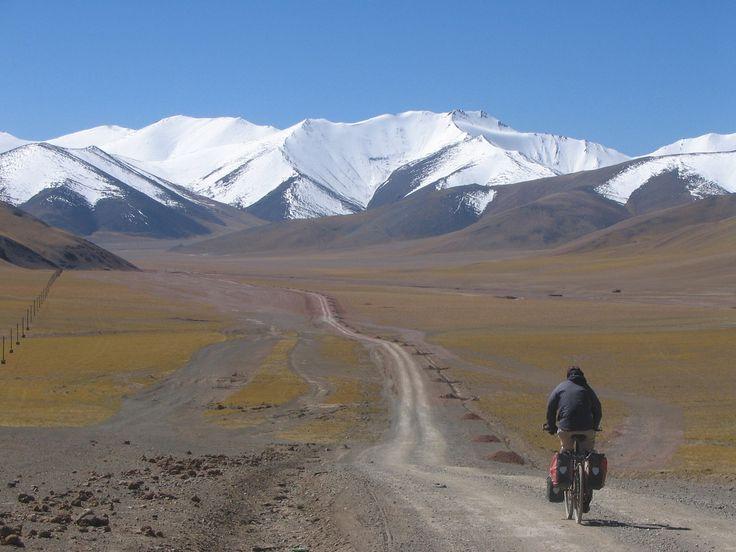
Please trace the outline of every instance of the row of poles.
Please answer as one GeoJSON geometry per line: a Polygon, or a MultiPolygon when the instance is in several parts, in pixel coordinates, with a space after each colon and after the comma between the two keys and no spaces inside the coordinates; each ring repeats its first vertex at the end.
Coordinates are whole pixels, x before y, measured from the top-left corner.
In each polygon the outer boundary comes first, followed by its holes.
{"type": "Polygon", "coordinates": [[[8,354],[12,354],[21,343],[21,339],[25,339],[31,328],[31,324],[36,320],[40,312],[41,308],[49,296],[52,286],[62,273],[62,269],[58,269],[52,274],[41,293],[35,297],[30,305],[26,308],[26,312],[16,324],[14,329],[11,324],[8,341],[6,335],[2,335],[2,344],[0,360],[0,364],[6,364],[6,340],[9,344],[8,354]]]}

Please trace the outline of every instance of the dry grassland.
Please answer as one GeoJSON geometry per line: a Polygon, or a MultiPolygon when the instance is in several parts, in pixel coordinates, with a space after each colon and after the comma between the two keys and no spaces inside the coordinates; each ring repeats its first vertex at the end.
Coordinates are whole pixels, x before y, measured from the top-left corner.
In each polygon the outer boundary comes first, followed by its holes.
{"type": "Polygon", "coordinates": [[[8,337],[11,324],[15,333],[15,325],[25,314],[26,310],[36,296],[40,294],[53,272],[44,270],[30,270],[9,266],[0,266],[0,334],[8,337]]]}
{"type": "Polygon", "coordinates": [[[228,428],[241,428],[256,425],[266,419],[265,409],[282,406],[296,400],[310,390],[309,384],[292,369],[290,356],[298,340],[295,334],[278,341],[246,385],[220,402],[217,409],[209,410],[205,413],[209,420],[228,428]]]}
{"type": "Polygon", "coordinates": [[[368,428],[368,422],[379,420],[385,409],[380,395],[381,386],[377,379],[376,369],[367,357],[366,352],[361,345],[352,340],[335,336],[322,336],[319,343],[319,355],[326,365],[338,368],[337,373],[326,378],[331,391],[318,407],[324,409],[324,413],[317,417],[280,434],[282,438],[298,441],[325,443],[344,442],[348,440],[370,440],[376,436],[368,428]]]}
{"type": "MultiPolygon", "coordinates": [[[[198,305],[168,302],[143,291],[133,291],[136,275],[101,272],[65,272],[54,285],[50,297],[28,335],[0,372],[0,424],[8,426],[77,426],[97,423],[116,413],[124,396],[156,381],[185,364],[195,351],[206,345],[223,339],[218,322],[211,312],[198,305]]],[[[2,288],[24,296],[40,282],[44,283],[50,274],[31,271],[2,270],[0,274],[2,288]]]]}
{"type": "Polygon", "coordinates": [[[636,304],[619,300],[589,301],[560,298],[507,300],[482,294],[387,287],[341,285],[329,288],[323,285],[323,290],[337,297],[346,310],[361,319],[384,325],[419,329],[427,333],[428,338],[478,366],[488,366],[488,373],[460,375],[481,398],[481,406],[531,443],[549,448],[546,438],[537,430],[543,418],[545,397],[556,380],[562,377],[566,365],[581,364],[594,387],[608,390],[610,395],[621,393],[621,400],[604,400],[606,429],[612,430],[626,416],[625,394],[649,397],[683,408],[686,441],[672,467],[687,471],[713,470],[736,473],[736,378],[733,361],[736,356],[736,311],[729,308],[704,308],[681,305],[636,304]]]}

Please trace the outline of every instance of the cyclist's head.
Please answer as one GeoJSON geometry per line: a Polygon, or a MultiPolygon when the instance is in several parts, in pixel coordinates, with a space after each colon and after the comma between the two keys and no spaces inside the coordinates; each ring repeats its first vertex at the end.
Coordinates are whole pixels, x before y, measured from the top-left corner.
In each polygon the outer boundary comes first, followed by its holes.
{"type": "Polygon", "coordinates": [[[578,366],[574,365],[573,365],[568,368],[567,373],[567,378],[580,377],[584,377],[584,374],[582,370],[578,366]]]}

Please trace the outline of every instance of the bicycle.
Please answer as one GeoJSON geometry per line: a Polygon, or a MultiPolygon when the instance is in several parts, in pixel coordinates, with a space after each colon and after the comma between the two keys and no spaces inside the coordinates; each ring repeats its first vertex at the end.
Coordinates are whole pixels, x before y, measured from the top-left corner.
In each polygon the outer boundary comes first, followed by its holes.
{"type": "MultiPolygon", "coordinates": [[[[564,500],[566,516],[568,520],[575,518],[578,524],[582,523],[583,514],[592,499],[592,490],[588,488],[585,470],[585,463],[589,451],[581,451],[579,447],[581,442],[587,439],[586,435],[582,434],[572,434],[571,439],[575,445],[571,453],[572,465],[572,480],[570,485],[564,492],[564,500]],[[586,502],[586,496],[590,497],[586,502]]],[[[545,423],[542,430],[548,431],[548,425],[545,423]]]]}
{"type": "MultiPolygon", "coordinates": [[[[581,434],[573,434],[571,437],[574,443],[574,448],[572,452],[572,471],[573,475],[570,487],[564,491],[566,516],[569,521],[574,516],[577,523],[581,525],[585,506],[586,489],[585,462],[587,451],[579,451],[579,443],[586,440],[586,436],[581,434]]],[[[593,491],[587,490],[588,494],[593,491]]]]}

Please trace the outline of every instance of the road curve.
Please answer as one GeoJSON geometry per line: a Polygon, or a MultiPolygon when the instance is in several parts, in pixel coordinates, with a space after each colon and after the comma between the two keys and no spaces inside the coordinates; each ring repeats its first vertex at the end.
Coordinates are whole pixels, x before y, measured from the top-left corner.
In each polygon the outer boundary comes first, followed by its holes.
{"type": "Polygon", "coordinates": [[[541,550],[736,550],[732,537],[732,521],[686,505],[614,488],[607,488],[597,494],[590,525],[581,526],[563,519],[562,507],[544,502],[542,473],[509,474],[495,473],[491,462],[487,470],[455,465],[448,461],[448,439],[437,420],[443,414],[440,407],[430,401],[425,372],[420,363],[399,344],[359,333],[343,324],[335,315],[328,299],[319,293],[306,292],[319,306],[318,321],[337,333],[360,342],[379,353],[386,364],[395,390],[392,429],[387,439],[357,456],[354,467],[369,479],[384,519],[384,550],[536,551],[541,550]]]}

